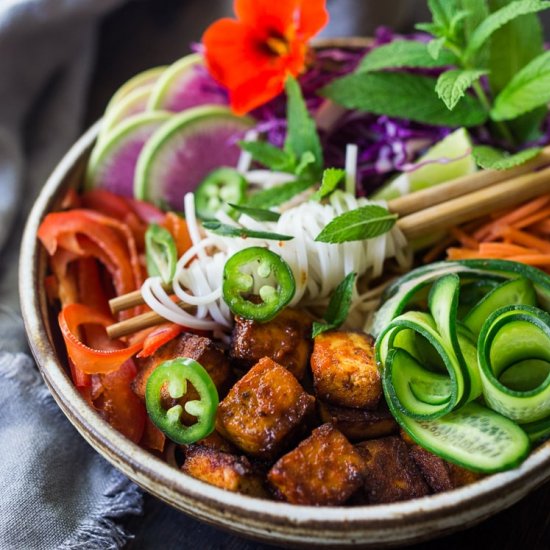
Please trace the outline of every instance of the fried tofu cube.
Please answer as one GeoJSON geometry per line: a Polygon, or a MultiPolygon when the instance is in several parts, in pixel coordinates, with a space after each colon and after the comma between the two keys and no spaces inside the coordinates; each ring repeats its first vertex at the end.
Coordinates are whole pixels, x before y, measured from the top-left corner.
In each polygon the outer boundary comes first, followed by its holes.
{"type": "Polygon", "coordinates": [[[468,485],[475,482],[484,477],[483,474],[471,471],[463,467],[447,462],[447,465],[453,489],[456,488],[468,485]]]}
{"type": "MultiPolygon", "coordinates": [[[[213,431],[210,435],[196,442],[195,445],[197,445],[226,453],[230,453],[237,454],[238,452],[237,448],[228,441],[221,436],[217,431],[213,431]]],[[[183,447],[189,447],[187,444],[183,447]]]]}
{"type": "Polygon", "coordinates": [[[348,408],[349,407],[340,407],[318,401],[318,411],[323,422],[329,422],[340,431],[351,441],[362,441],[368,439],[374,439],[393,434],[398,431],[398,426],[395,420],[391,414],[384,400],[381,400],[377,409],[373,410],[348,408]]]}
{"type": "Polygon", "coordinates": [[[330,424],[324,424],[312,432],[311,436],[299,444],[296,448],[279,459],[268,473],[268,481],[273,487],[277,496],[290,503],[309,505],[337,505],[346,502],[363,484],[364,461],[345,436],[330,424]]]}
{"type": "Polygon", "coordinates": [[[413,445],[409,450],[410,455],[417,466],[432,492],[436,493],[446,491],[452,489],[453,485],[447,463],[439,457],[417,445],[413,445]]]}
{"type": "Polygon", "coordinates": [[[274,459],[291,443],[292,437],[296,435],[302,427],[304,422],[314,410],[315,398],[305,392],[294,376],[286,369],[269,358],[263,358],[231,388],[228,394],[218,407],[217,422],[217,430],[225,437],[246,453],[259,458],[274,459]]]}
{"type": "Polygon", "coordinates": [[[230,355],[239,365],[247,369],[254,365],[263,357],[268,357],[289,370],[298,380],[302,379],[306,371],[311,350],[311,319],[308,314],[287,308],[282,311],[273,319],[265,323],[261,323],[236,316],[231,342],[230,355]]]}
{"type": "Polygon", "coordinates": [[[429,489],[415,463],[409,455],[408,447],[397,435],[385,438],[367,441],[361,443],[355,446],[363,456],[366,465],[364,489],[367,500],[370,504],[388,503],[406,500],[423,496],[429,494],[429,489]]]}
{"type": "Polygon", "coordinates": [[[195,478],[220,488],[230,491],[258,497],[266,497],[267,493],[264,488],[262,476],[255,469],[247,458],[243,456],[238,456],[200,445],[190,445],[186,451],[186,457],[181,469],[185,473],[195,478]]]}
{"type": "Polygon", "coordinates": [[[381,380],[374,356],[374,341],[372,337],[366,334],[358,332],[329,331],[315,337],[311,363],[316,393],[321,400],[342,407],[366,409],[376,409],[382,394],[381,380]]]}
{"type": "Polygon", "coordinates": [[[196,360],[207,370],[219,392],[223,393],[229,383],[231,376],[231,372],[229,360],[223,349],[211,339],[188,333],[185,333],[161,346],[153,355],[145,359],[138,360],[139,371],[133,383],[133,390],[140,398],[145,399],[145,391],[148,378],[158,365],[166,361],[180,357],[184,357],[196,360]]]}

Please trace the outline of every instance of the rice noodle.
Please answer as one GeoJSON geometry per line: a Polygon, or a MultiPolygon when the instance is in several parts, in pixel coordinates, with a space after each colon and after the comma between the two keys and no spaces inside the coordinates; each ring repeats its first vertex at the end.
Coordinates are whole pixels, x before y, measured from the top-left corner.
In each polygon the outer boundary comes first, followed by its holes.
{"type": "MultiPolygon", "coordinates": [[[[261,222],[242,214],[238,222],[221,211],[218,216],[221,222],[250,229],[287,234],[295,237],[288,242],[251,238],[244,239],[217,235],[201,228],[196,219],[193,193],[188,193],[184,200],[185,214],[192,242],[191,248],[179,259],[172,285],[173,294],[186,305],[197,308],[195,314],[184,311],[164,289],[159,277],[148,278],[142,287],[142,295],[147,305],[167,320],[195,329],[216,330],[218,334],[229,333],[233,323],[232,315],[222,296],[223,268],[228,258],[240,250],[253,246],[265,247],[280,255],[291,266],[296,282],[296,292],[290,304],[316,310],[326,307],[333,291],[346,275],[354,270],[363,282],[381,275],[385,259],[394,257],[401,269],[410,267],[411,255],[407,248],[407,240],[396,226],[389,232],[373,239],[343,243],[338,245],[316,242],[315,238],[325,226],[340,214],[370,204],[385,205],[384,201],[370,201],[365,198],[357,198],[352,194],[336,191],[329,198],[326,204],[308,200],[282,212],[278,222],[261,222]]],[[[363,329],[368,314],[378,305],[378,299],[364,289],[366,284],[362,284],[362,292],[354,291],[347,326],[363,329]]]]}

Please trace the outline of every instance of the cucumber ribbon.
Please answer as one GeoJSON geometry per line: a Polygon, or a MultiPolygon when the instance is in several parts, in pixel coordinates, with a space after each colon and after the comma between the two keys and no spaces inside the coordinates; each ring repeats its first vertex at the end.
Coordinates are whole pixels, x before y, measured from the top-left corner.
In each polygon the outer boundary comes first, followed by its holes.
{"type": "Polygon", "coordinates": [[[468,265],[464,262],[437,263],[435,268],[420,268],[393,286],[374,324],[382,327],[380,316],[385,316],[385,327],[378,335],[376,350],[386,397],[393,414],[413,439],[438,454],[474,470],[492,472],[512,467],[524,458],[529,448],[529,440],[536,441],[550,436],[550,315],[536,304],[547,308],[550,294],[550,277],[537,270],[524,266],[519,270],[510,262],[490,261],[484,265],[468,265]],[[496,438],[511,443],[497,452],[496,438]],[[479,292],[478,301],[472,307],[472,296],[479,292]],[[461,288],[466,289],[464,301],[461,296],[461,288]]]}

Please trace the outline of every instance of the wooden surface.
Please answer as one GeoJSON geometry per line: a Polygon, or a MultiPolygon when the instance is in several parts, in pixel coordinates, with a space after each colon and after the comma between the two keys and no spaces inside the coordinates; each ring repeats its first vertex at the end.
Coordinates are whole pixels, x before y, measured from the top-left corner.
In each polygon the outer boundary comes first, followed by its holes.
{"type": "MultiPolygon", "coordinates": [[[[109,98],[120,84],[139,71],[151,67],[169,63],[188,52],[189,44],[200,39],[201,32],[213,19],[229,13],[230,2],[221,0],[135,0],[107,17],[101,30],[96,68],[91,78],[89,106],[85,121],[87,125],[99,118],[109,98]]],[[[550,484],[547,483],[519,503],[477,526],[444,538],[411,547],[415,549],[432,550],[443,548],[447,550],[477,549],[490,550],[550,550],[550,484]]],[[[128,547],[141,550],[158,547],[160,536],[164,550],[187,547],[191,548],[249,550],[269,547],[241,539],[190,519],[151,497],[146,497],[145,516],[131,520],[127,525],[136,535],[136,540],[128,547]]]]}

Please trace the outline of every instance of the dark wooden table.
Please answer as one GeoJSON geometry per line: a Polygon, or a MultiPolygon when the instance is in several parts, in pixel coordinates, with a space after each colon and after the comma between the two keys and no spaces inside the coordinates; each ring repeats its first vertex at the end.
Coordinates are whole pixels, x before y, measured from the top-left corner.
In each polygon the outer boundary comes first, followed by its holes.
{"type": "MultiPolygon", "coordinates": [[[[87,125],[99,118],[108,100],[119,85],[141,70],[169,63],[187,53],[191,42],[200,40],[201,33],[211,21],[231,12],[231,2],[227,0],[134,0],[106,18],[101,30],[96,68],[91,80],[89,106],[86,118],[87,125]]],[[[418,549],[432,550],[442,548],[449,550],[475,549],[492,550],[550,550],[550,484],[546,484],[519,503],[475,527],[437,540],[412,547],[418,549]]],[[[166,550],[184,547],[207,549],[251,550],[265,547],[231,535],[195,521],[170,508],[152,497],[146,497],[145,517],[129,521],[128,527],[137,535],[130,547],[141,550],[161,547],[166,550]],[[181,539],[181,532],[185,533],[185,540],[181,539]]]]}

